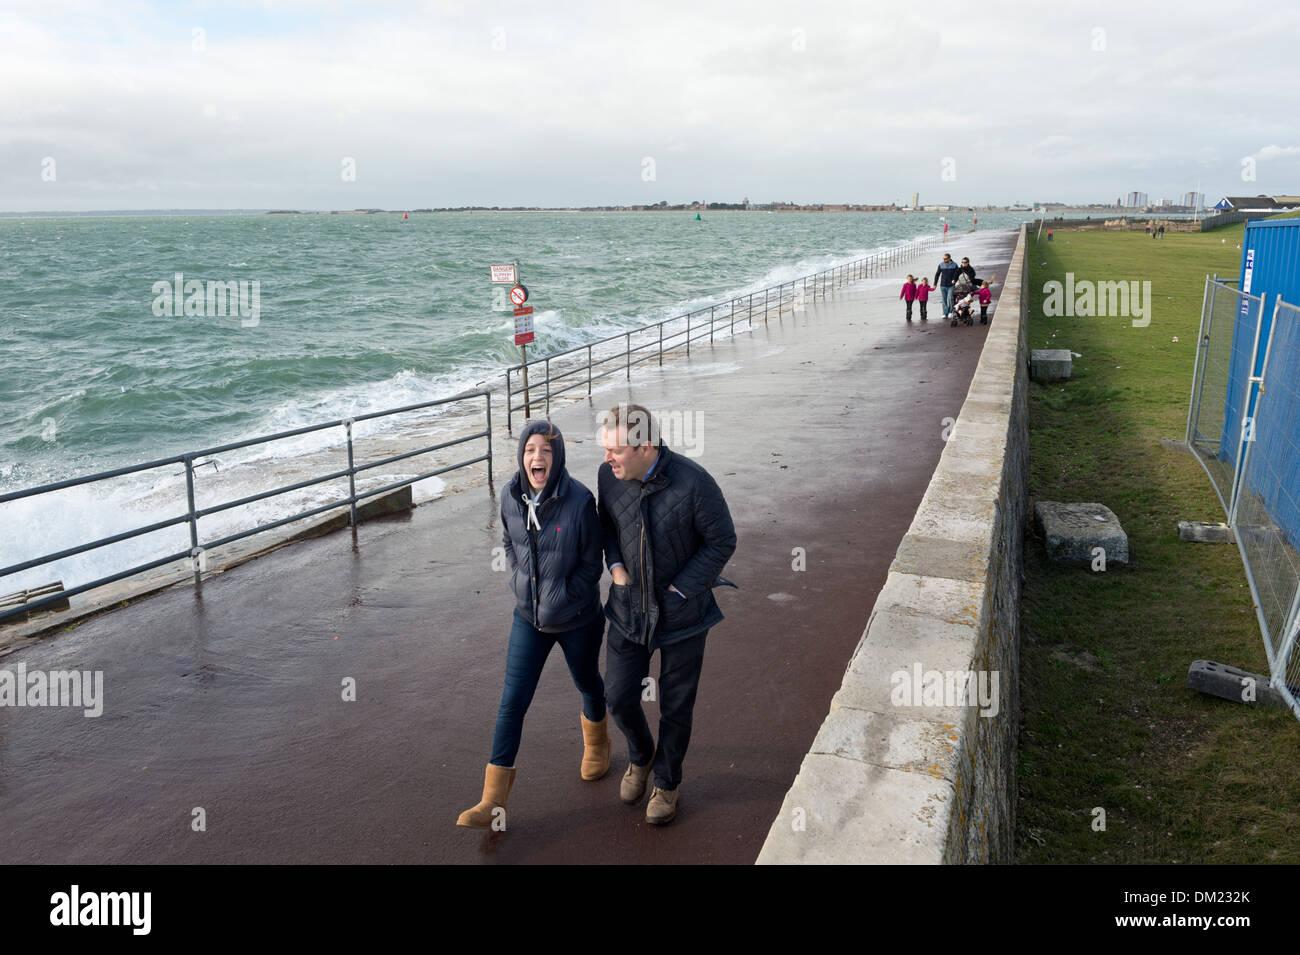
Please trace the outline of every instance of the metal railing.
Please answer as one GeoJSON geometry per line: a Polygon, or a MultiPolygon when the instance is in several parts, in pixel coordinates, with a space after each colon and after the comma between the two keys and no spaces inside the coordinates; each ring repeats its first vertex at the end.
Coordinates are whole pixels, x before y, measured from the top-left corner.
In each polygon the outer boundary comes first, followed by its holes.
{"type": "Polygon", "coordinates": [[[185,513],[90,542],[1,568],[0,579],[26,570],[182,524],[189,524],[190,549],[158,558],[42,598],[7,607],[0,612],[0,622],[68,600],[68,598],[155,568],[187,559],[191,562],[196,583],[200,579],[207,551],[348,505],[350,524],[357,525],[357,502],[486,460],[490,482],[492,465],[491,393],[484,389],[430,401],[423,402],[266,435],[0,495],[1,504],[176,464],[184,464],[187,501],[185,513]],[[197,460],[218,454],[339,427],[345,428],[348,468],[204,508],[196,508],[194,472],[197,460]],[[357,465],[354,456],[353,427],[354,423],[481,398],[485,400],[485,428],[472,434],[357,465]],[[349,496],[200,544],[198,522],[201,518],[347,476],[349,496]],[[485,454],[357,493],[356,476],[363,472],[480,439],[487,439],[485,454]]]}
{"type": "Polygon", "coordinates": [[[711,345],[719,331],[733,335],[738,321],[752,328],[756,315],[766,322],[773,312],[778,316],[810,300],[815,301],[843,285],[878,274],[943,241],[943,237],[938,235],[919,239],[814,273],[588,343],[508,367],[505,371],[508,432],[513,432],[513,413],[521,410],[529,417],[533,406],[543,406],[549,418],[552,399],[584,387],[589,398],[594,382],[622,371],[630,382],[632,366],[656,359],[662,366],[664,353],[683,346],[689,356],[691,343],[707,339],[711,345]],[[536,368],[543,372],[540,381],[534,372],[531,383],[529,373],[536,368]]]}

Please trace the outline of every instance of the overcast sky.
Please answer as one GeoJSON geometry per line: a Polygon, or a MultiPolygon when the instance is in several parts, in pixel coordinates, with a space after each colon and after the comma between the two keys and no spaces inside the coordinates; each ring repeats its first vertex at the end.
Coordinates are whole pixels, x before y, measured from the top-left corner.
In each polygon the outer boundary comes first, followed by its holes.
{"type": "Polygon", "coordinates": [[[1300,193],[1300,149],[1294,44],[1300,33],[1300,4],[1199,0],[1158,6],[1139,3],[714,2],[710,0],[369,3],[283,0],[157,3],[84,0],[0,0],[0,211],[184,208],[304,208],[630,204],[691,201],[906,202],[917,191],[923,202],[1111,201],[1133,189],[1176,200],[1199,184],[1211,203],[1224,194],[1300,193]]]}

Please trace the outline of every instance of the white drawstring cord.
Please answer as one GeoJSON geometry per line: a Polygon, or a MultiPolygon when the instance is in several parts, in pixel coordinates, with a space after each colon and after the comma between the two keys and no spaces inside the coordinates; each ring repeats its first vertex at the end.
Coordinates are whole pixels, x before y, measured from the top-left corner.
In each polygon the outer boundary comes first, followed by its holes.
{"type": "Polygon", "coordinates": [[[528,510],[526,525],[526,529],[530,527],[540,532],[541,526],[537,516],[535,500],[525,492],[521,498],[527,506],[528,510]]]}

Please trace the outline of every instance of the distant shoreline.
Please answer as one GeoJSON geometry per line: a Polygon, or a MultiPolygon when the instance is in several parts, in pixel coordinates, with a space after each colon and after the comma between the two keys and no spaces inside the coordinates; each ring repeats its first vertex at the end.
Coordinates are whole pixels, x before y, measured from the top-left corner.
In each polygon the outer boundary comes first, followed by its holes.
{"type": "Polygon", "coordinates": [[[0,218],[88,218],[270,215],[326,216],[345,215],[384,215],[388,216],[446,214],[588,213],[603,214],[643,213],[654,214],[707,214],[732,213],[761,214],[769,213],[886,214],[938,216],[1023,215],[1027,217],[1083,217],[1106,218],[1161,216],[1192,216],[1191,210],[1174,209],[1153,211],[1089,207],[1052,207],[1044,213],[1030,209],[998,207],[953,207],[942,209],[924,209],[830,205],[735,208],[714,208],[683,206],[653,207],[476,207],[397,209],[308,210],[286,209],[174,209],[73,211],[69,210],[0,211],[0,218]]]}

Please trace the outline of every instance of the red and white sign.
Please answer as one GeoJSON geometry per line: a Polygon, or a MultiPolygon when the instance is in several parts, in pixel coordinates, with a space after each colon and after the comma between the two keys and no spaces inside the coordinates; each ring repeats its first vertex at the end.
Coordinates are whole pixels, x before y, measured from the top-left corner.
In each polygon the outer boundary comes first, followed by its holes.
{"type": "Polygon", "coordinates": [[[489,266],[491,279],[491,284],[514,284],[518,281],[515,266],[514,264],[493,264],[489,266]]]}
{"type": "Polygon", "coordinates": [[[517,346],[534,342],[533,315],[533,308],[529,306],[514,308],[515,322],[515,342],[517,346]]]}
{"type": "Polygon", "coordinates": [[[516,284],[510,291],[510,299],[515,306],[523,306],[527,300],[528,296],[527,290],[521,285],[516,284]]]}

